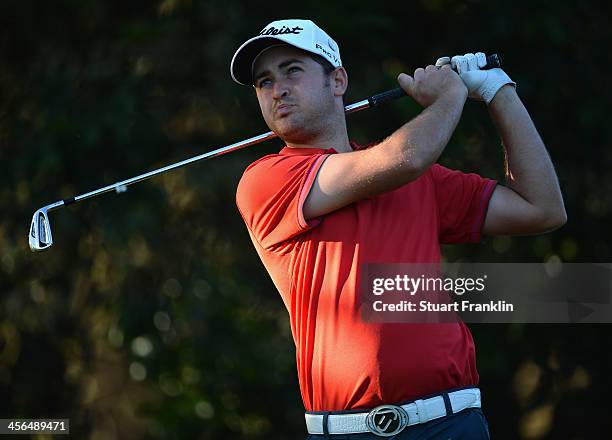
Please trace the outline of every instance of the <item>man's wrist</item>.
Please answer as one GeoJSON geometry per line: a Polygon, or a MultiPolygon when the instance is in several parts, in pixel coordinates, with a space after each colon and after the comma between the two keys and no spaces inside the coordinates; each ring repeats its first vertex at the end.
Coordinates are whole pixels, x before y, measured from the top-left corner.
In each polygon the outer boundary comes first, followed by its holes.
{"type": "Polygon", "coordinates": [[[457,88],[450,90],[439,97],[433,104],[443,105],[449,107],[459,106],[463,107],[468,97],[467,88],[457,88]]]}
{"type": "Polygon", "coordinates": [[[435,107],[444,113],[450,116],[450,114],[459,116],[462,112],[468,97],[467,94],[467,90],[454,90],[442,96],[434,103],[435,107]]]}
{"type": "Polygon", "coordinates": [[[501,106],[517,97],[516,88],[513,83],[508,83],[501,87],[496,93],[491,100],[488,105],[492,110],[501,106]]]}
{"type": "Polygon", "coordinates": [[[481,92],[483,100],[489,105],[498,92],[506,85],[510,85],[515,88],[516,87],[516,83],[510,79],[510,78],[504,71],[499,68],[495,68],[488,72],[487,79],[481,88],[481,92]]]}

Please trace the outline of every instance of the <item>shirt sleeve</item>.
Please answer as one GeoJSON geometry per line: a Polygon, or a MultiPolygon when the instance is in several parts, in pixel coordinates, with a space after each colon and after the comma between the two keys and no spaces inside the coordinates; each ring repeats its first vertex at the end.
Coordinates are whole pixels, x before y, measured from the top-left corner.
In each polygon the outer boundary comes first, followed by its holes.
{"type": "Polygon", "coordinates": [[[481,242],[481,231],[487,211],[489,201],[497,182],[473,173],[468,174],[458,171],[449,169],[438,164],[434,164],[431,169],[435,190],[439,222],[439,241],[444,244],[476,242],[481,242]]]}
{"type": "Polygon", "coordinates": [[[251,234],[263,248],[270,250],[275,246],[320,224],[320,219],[313,219],[306,221],[303,214],[303,205],[321,165],[329,154],[316,154],[314,155],[272,155],[264,157],[247,168],[238,185],[236,197],[237,206],[251,234]]]}

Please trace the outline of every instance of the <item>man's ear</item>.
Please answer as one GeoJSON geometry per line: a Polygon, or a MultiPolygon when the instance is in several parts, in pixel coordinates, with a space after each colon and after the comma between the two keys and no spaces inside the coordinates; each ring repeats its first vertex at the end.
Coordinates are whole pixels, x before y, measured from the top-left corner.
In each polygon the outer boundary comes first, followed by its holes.
{"type": "Polygon", "coordinates": [[[342,67],[337,67],[331,74],[331,82],[334,92],[334,96],[343,96],[347,90],[348,84],[348,76],[346,70],[342,67]]]}

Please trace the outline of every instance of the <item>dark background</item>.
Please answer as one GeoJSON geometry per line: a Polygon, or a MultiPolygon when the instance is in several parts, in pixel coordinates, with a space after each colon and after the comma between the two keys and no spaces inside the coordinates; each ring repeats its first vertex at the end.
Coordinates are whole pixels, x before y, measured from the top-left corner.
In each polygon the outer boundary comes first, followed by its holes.
{"type": "MultiPolygon", "coordinates": [[[[229,75],[229,63],[236,48],[275,18],[311,18],[337,40],[350,78],[348,103],[395,86],[396,75],[434,62],[438,57],[474,51],[498,52],[546,143],[558,171],[569,217],[566,226],[545,236],[489,238],[484,244],[444,247],[446,259],[488,262],[610,262],[611,131],[607,129],[610,97],[610,17],[605,7],[592,2],[423,1],[417,2],[334,1],[286,2],[203,1],[3,0],[0,21],[0,418],[69,417],[74,438],[107,439],[121,438],[304,439],[303,409],[295,369],[295,353],[285,308],[255,252],[235,205],[235,187],[245,167],[256,158],[282,148],[276,140],[152,179],[121,195],[111,194],[50,214],[56,244],[44,254],[32,254],[26,238],[32,213],[41,206],[267,131],[251,88],[235,85],[229,75]]],[[[609,325],[471,325],[476,343],[484,406],[494,439],[581,439],[606,437],[610,431],[611,359],[609,325]]],[[[442,164],[503,181],[502,148],[483,104],[469,102],[454,137],[440,160],[442,164]]],[[[350,138],[359,142],[379,141],[420,111],[408,97],[387,107],[348,116],[350,138]]]]}

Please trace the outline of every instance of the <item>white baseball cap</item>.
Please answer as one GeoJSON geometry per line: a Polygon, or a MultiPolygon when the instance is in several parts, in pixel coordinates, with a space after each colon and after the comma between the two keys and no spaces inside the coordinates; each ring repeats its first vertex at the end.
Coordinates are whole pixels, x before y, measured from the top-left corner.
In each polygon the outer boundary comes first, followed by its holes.
{"type": "Polygon", "coordinates": [[[321,56],[328,61],[335,67],[341,67],[341,62],[339,48],[336,42],[325,32],[310,20],[294,19],[272,21],[255,37],[251,38],[241,45],[235,53],[231,62],[230,71],[232,78],[238,83],[244,85],[252,85],[252,69],[254,61],[263,50],[280,43],[288,44],[298,48],[321,56]]]}

